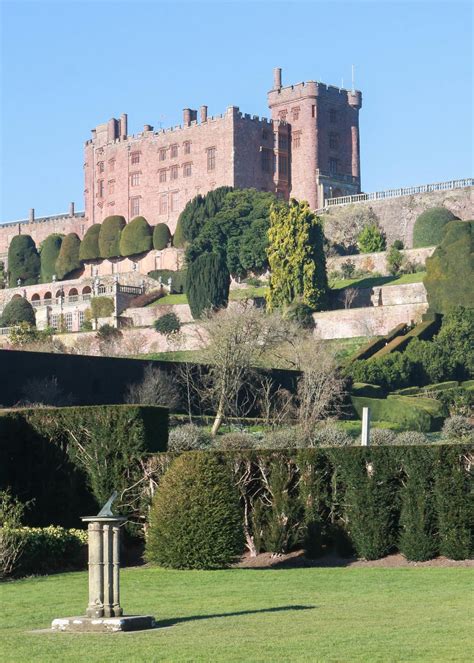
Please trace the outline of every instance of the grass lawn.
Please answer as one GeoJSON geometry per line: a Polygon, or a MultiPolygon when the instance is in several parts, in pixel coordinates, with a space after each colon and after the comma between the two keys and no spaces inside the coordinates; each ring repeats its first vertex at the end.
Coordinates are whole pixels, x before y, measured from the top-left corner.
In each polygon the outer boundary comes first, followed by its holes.
{"type": "Polygon", "coordinates": [[[35,633],[35,629],[48,628],[52,618],[82,614],[87,602],[87,577],[85,573],[73,573],[6,583],[0,586],[0,650],[4,663],[39,661],[102,662],[108,661],[139,662],[162,662],[269,663],[303,661],[312,662],[351,662],[440,661],[468,661],[474,658],[470,634],[473,613],[471,575],[468,568],[328,568],[264,570],[242,569],[207,572],[195,571],[185,572],[138,568],[123,570],[122,601],[129,614],[153,614],[163,628],[132,634],[99,634],[35,633]]]}
{"type": "MultiPolygon", "coordinates": [[[[237,301],[257,297],[264,297],[267,291],[267,287],[264,286],[260,287],[252,287],[230,290],[229,297],[230,301],[237,301]]],[[[174,294],[170,295],[167,295],[147,306],[167,305],[184,304],[188,303],[186,294],[174,294]]]]}
{"type": "Polygon", "coordinates": [[[332,290],[339,290],[347,287],[360,288],[370,288],[376,286],[387,285],[397,285],[422,282],[427,272],[418,272],[411,274],[404,274],[400,276],[390,276],[366,277],[351,279],[342,279],[334,281],[330,284],[332,290]]]}

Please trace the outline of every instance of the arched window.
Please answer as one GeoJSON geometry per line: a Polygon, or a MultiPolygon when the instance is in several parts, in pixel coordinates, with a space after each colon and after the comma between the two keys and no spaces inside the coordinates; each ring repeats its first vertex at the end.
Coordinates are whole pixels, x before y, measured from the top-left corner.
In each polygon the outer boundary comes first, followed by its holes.
{"type": "Polygon", "coordinates": [[[82,293],[83,295],[87,294],[91,294],[91,288],[90,286],[86,286],[82,289],[82,293]]]}
{"type": "Polygon", "coordinates": [[[69,291],[69,296],[77,296],[78,294],[78,290],[75,288],[71,288],[69,291]]]}
{"type": "Polygon", "coordinates": [[[46,300],[51,300],[52,298],[52,293],[48,291],[44,294],[43,298],[46,302],[46,300]]]}
{"type": "Polygon", "coordinates": [[[38,293],[36,293],[32,295],[31,299],[31,303],[33,307],[37,307],[40,306],[41,303],[40,296],[38,293]]]}

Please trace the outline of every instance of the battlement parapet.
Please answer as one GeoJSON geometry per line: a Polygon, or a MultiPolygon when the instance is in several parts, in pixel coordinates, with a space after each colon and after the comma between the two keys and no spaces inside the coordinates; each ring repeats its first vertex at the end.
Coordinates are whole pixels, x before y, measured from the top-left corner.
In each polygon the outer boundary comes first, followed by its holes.
{"type": "Polygon", "coordinates": [[[85,211],[80,211],[76,212],[72,215],[68,213],[63,213],[50,215],[39,217],[35,217],[34,220],[26,219],[21,219],[13,221],[4,222],[0,223],[0,229],[15,226],[19,224],[24,225],[35,225],[55,221],[71,219],[72,220],[85,217],[85,211]]]}
{"type": "Polygon", "coordinates": [[[306,81],[299,83],[270,90],[268,93],[268,97],[271,103],[276,103],[279,101],[289,100],[299,96],[312,96],[317,97],[323,95],[333,96],[335,98],[342,97],[345,99],[352,98],[360,102],[362,95],[359,90],[348,90],[348,89],[315,81],[306,81]]]}

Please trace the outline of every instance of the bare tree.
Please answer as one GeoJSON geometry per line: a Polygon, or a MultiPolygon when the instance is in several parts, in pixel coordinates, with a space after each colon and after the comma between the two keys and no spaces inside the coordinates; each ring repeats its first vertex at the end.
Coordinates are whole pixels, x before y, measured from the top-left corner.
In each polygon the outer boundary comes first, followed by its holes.
{"type": "Polygon", "coordinates": [[[123,339],[121,345],[120,354],[132,356],[143,354],[145,352],[147,345],[147,338],[144,333],[137,331],[126,331],[123,335],[123,339]]]}
{"type": "Polygon", "coordinates": [[[255,368],[262,366],[264,358],[285,339],[286,326],[279,315],[267,315],[249,303],[243,303],[238,306],[222,310],[210,315],[204,319],[202,324],[207,338],[207,346],[203,351],[203,357],[209,368],[205,381],[206,395],[216,412],[215,419],[212,428],[212,435],[216,435],[225,417],[229,415],[239,416],[245,408],[250,409],[257,396],[250,383],[255,384],[255,368]],[[246,389],[242,390],[245,383],[246,389]]]}
{"type": "Polygon", "coordinates": [[[340,413],[345,393],[345,380],[339,373],[334,357],[320,342],[315,342],[313,352],[307,356],[301,377],[298,382],[297,396],[298,400],[297,416],[303,429],[308,432],[312,429],[317,421],[336,416],[340,413]]]}
{"type": "Polygon", "coordinates": [[[348,287],[350,288],[345,288],[343,292],[343,300],[344,308],[346,309],[350,309],[352,304],[357,296],[357,290],[356,288],[352,288],[348,287]]]}
{"type": "Polygon", "coordinates": [[[125,402],[132,404],[161,405],[170,408],[171,410],[176,409],[180,401],[179,391],[175,380],[165,372],[150,365],[148,365],[145,370],[142,381],[128,385],[125,402]]]}

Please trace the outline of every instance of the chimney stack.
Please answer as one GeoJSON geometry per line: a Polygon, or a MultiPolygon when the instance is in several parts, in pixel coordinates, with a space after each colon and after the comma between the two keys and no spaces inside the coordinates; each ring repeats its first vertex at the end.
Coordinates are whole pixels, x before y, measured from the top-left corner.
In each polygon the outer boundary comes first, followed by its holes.
{"type": "Polygon", "coordinates": [[[201,123],[207,122],[208,107],[206,105],[202,105],[200,108],[200,117],[201,123]]]}
{"type": "Polygon", "coordinates": [[[70,202],[69,209],[69,214],[71,217],[74,216],[75,212],[75,204],[74,202],[70,202]]]}
{"type": "Polygon", "coordinates": [[[282,85],[282,69],[278,67],[274,69],[274,80],[273,89],[277,90],[281,89],[282,85]]]}
{"type": "Polygon", "coordinates": [[[127,124],[128,126],[128,120],[127,113],[126,115],[125,113],[121,115],[120,120],[120,135],[122,139],[126,139],[128,130],[127,124]]]}
{"type": "Polygon", "coordinates": [[[183,109],[183,122],[184,126],[189,126],[191,122],[191,110],[190,108],[187,108],[183,109]]]}
{"type": "Polygon", "coordinates": [[[32,223],[35,221],[35,209],[33,208],[32,207],[29,211],[29,222],[32,223]]]}

